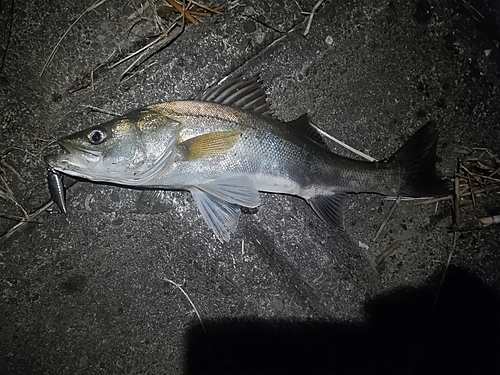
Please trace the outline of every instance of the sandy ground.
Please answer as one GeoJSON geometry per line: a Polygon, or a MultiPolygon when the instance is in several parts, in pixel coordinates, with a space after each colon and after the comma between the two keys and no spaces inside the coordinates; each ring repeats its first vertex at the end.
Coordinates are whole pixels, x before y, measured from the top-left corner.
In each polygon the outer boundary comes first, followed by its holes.
{"type": "MultiPolygon", "coordinates": [[[[450,202],[420,205],[402,201],[376,241],[375,234],[393,203],[375,195],[353,195],[348,202],[345,232],[330,228],[299,198],[262,193],[262,204],[256,212],[243,215],[232,241],[220,244],[199,214],[191,197],[185,192],[170,192],[171,211],[160,214],[139,214],[134,211],[139,192],[115,186],[79,182],[68,190],[68,215],[63,215],[54,206],[0,241],[0,373],[4,374],[137,374],[446,373],[500,373],[500,309],[500,231],[498,226],[454,235],[450,202]],[[391,246],[396,250],[381,260],[380,256],[391,246]]],[[[500,151],[500,6],[492,1],[416,1],[332,1],[319,8],[307,36],[303,36],[308,17],[300,12],[312,9],[316,1],[240,1],[235,8],[186,29],[173,43],[155,52],[125,79],[119,79],[132,59],[109,70],[111,65],[155,39],[157,33],[150,22],[127,19],[135,11],[131,3],[109,0],[83,15],[65,37],[47,68],[40,74],[51,52],[67,29],[93,3],[65,1],[16,1],[1,1],[2,68],[0,76],[0,151],[13,150],[4,156],[0,174],[23,209],[32,214],[49,200],[43,156],[57,149],[52,142],[57,138],[112,118],[87,106],[119,114],[156,102],[192,97],[229,74],[260,75],[277,118],[289,121],[307,112],[317,126],[371,156],[382,159],[396,150],[406,139],[429,120],[436,123],[440,132],[438,169],[446,176],[453,177],[467,150],[474,147],[500,151]],[[21,181],[5,164],[12,166],[25,181],[21,181]]],[[[500,199],[494,194],[477,199],[476,206],[462,209],[462,221],[500,214],[500,199]]],[[[0,200],[0,234],[9,233],[22,211],[9,200],[0,200]]],[[[336,153],[350,154],[332,144],[336,153]]]]}

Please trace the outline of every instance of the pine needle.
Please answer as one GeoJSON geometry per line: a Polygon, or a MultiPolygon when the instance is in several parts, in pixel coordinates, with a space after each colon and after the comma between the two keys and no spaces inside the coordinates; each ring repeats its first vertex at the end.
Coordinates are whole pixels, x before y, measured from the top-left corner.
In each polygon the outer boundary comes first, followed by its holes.
{"type": "Polygon", "coordinates": [[[206,335],[207,333],[207,332],[203,322],[199,313],[196,307],[193,302],[189,296],[184,290],[180,284],[178,284],[171,280],[167,278],[164,278],[164,280],[170,283],[179,289],[190,303],[206,335]]]}

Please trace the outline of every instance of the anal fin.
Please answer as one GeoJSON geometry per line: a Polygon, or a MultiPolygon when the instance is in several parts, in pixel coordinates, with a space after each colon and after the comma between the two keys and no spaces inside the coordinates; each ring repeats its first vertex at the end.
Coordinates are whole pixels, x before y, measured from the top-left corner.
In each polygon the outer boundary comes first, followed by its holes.
{"type": "Polygon", "coordinates": [[[168,196],[170,192],[166,190],[143,190],[136,204],[136,209],[138,213],[159,213],[168,211],[172,209],[169,198],[168,196]]]}
{"type": "Polygon", "coordinates": [[[341,192],[330,195],[319,195],[312,198],[307,201],[313,209],[320,218],[334,227],[344,229],[344,213],[346,200],[348,195],[344,192],[341,192]]]}
{"type": "Polygon", "coordinates": [[[193,197],[202,216],[205,221],[213,231],[217,238],[222,242],[226,242],[230,240],[230,236],[236,230],[240,214],[240,210],[239,206],[227,202],[212,195],[208,194],[197,188],[192,188],[190,190],[193,197]]]}

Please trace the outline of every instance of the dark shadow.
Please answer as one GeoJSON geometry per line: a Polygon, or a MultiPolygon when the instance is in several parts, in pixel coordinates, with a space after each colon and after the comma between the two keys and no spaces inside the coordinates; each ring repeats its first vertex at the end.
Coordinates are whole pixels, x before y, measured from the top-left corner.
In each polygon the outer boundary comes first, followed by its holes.
{"type": "Polygon", "coordinates": [[[439,288],[441,274],[431,278],[425,286],[415,289],[400,290],[366,303],[367,324],[332,323],[317,321],[296,321],[229,320],[205,322],[207,335],[199,325],[192,328],[188,336],[186,375],[201,374],[500,374],[500,299],[498,294],[462,269],[452,267],[447,271],[443,286],[439,288]],[[435,304],[436,294],[440,288],[439,295],[435,304]]]}

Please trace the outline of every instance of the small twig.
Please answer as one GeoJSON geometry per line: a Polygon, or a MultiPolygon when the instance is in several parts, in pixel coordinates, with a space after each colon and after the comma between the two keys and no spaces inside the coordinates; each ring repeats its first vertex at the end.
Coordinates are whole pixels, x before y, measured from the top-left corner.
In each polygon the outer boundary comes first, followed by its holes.
{"type": "Polygon", "coordinates": [[[43,67],[39,77],[41,77],[43,74],[45,70],[50,63],[58,49],[62,41],[66,36],[75,24],[86,14],[91,11],[95,9],[108,0],[98,0],[83,12],[69,27],[60,39],[52,51],[43,67]]]}
{"type": "Polygon", "coordinates": [[[474,206],[476,203],[474,194],[474,190],[472,182],[470,176],[470,174],[467,170],[467,179],[470,191],[470,193],[473,204],[474,206]]]}
{"type": "Polygon", "coordinates": [[[460,232],[461,231],[469,231],[481,229],[488,227],[495,224],[500,224],[500,215],[495,215],[493,216],[485,217],[481,218],[461,224],[460,227],[454,228],[451,230],[460,232]]]}
{"type": "MultiPolygon", "coordinates": [[[[149,48],[153,46],[154,44],[159,43],[160,47],[169,43],[176,39],[183,31],[185,27],[184,17],[181,15],[175,19],[169,29],[162,33],[162,35],[154,41],[145,47],[149,48]],[[176,23],[181,19],[183,21],[179,28],[174,32],[171,33],[171,30],[177,26],[180,26],[176,23]]],[[[120,75],[120,80],[122,80],[125,75],[143,58],[147,51],[146,50],[120,75]]],[[[113,65],[112,67],[128,59],[139,52],[140,50],[128,57],[113,65]]],[[[132,77],[128,77],[130,78],[120,81],[123,83],[132,77]]],[[[155,63],[148,65],[150,66],[155,63]]],[[[145,48],[144,46],[141,50],[145,48]]]]}
{"type": "Polygon", "coordinates": [[[382,223],[373,240],[373,241],[377,241],[377,240],[385,226],[396,209],[400,203],[401,201],[401,197],[398,197],[395,201],[388,213],[384,219],[382,223]]]}
{"type": "Polygon", "coordinates": [[[6,36],[3,43],[2,42],[3,52],[4,52],[1,59],[0,68],[0,75],[3,71],[8,51],[9,51],[9,47],[11,40],[12,32],[12,28],[14,16],[14,1],[12,0],[10,8],[8,14],[5,26],[4,32],[6,36]]]}
{"type": "Polygon", "coordinates": [[[26,218],[29,216],[27,212],[21,204],[16,200],[14,195],[10,188],[7,186],[6,185],[6,190],[5,192],[0,190],[0,198],[10,201],[16,206],[20,209],[25,217],[26,218]]]}
{"type": "Polygon", "coordinates": [[[499,224],[500,222],[500,215],[495,215],[493,216],[480,218],[480,219],[477,220],[480,222],[482,228],[484,228],[494,224],[499,224]]]}
{"type": "Polygon", "coordinates": [[[8,230],[0,239],[6,239],[9,237],[19,229],[26,224],[30,222],[37,216],[49,208],[54,203],[51,199],[50,201],[33,213],[28,215],[28,217],[22,221],[18,223],[8,230]]]}
{"type": "Polygon", "coordinates": [[[358,150],[357,150],[341,141],[322,130],[313,124],[311,122],[311,126],[315,128],[320,134],[335,142],[341,146],[363,158],[371,162],[376,161],[376,159],[358,150]]]}
{"type": "Polygon", "coordinates": [[[207,333],[204,324],[198,311],[196,307],[193,302],[189,296],[184,290],[182,287],[182,286],[167,278],[164,278],[164,280],[170,283],[179,289],[187,299],[191,305],[193,309],[196,314],[199,321],[205,333],[206,335],[207,333]]]}
{"type": "Polygon", "coordinates": [[[375,259],[376,264],[380,264],[382,262],[387,258],[394,253],[394,251],[398,249],[401,245],[401,242],[399,241],[394,241],[380,254],[377,256],[376,261],[375,259]]]}
{"type": "Polygon", "coordinates": [[[494,181],[500,183],[500,179],[495,178],[484,175],[481,176],[481,177],[488,180],[494,181]]]}
{"type": "MultiPolygon", "coordinates": [[[[470,172],[466,166],[462,164],[460,166],[466,173],[474,178],[478,184],[482,185],[482,181],[480,180],[476,174],[470,172]]],[[[481,176],[484,177],[486,176],[481,176]]]]}
{"type": "MultiPolygon", "coordinates": [[[[198,7],[206,10],[209,12],[216,14],[220,14],[223,13],[218,10],[205,5],[200,3],[196,1],[191,0],[190,3],[197,6],[198,7]]],[[[192,10],[191,12],[193,14],[194,14],[192,10]]]]}
{"type": "Polygon", "coordinates": [[[456,244],[456,243],[458,236],[458,232],[454,232],[452,244],[452,247],[449,254],[446,265],[444,270],[434,299],[433,306],[431,313],[431,320],[433,319],[435,311],[437,305],[437,301],[444,283],[445,276],[449,267],[456,244]]]}
{"type": "Polygon", "coordinates": [[[10,171],[23,183],[26,183],[26,181],[19,173],[16,169],[9,164],[8,164],[6,160],[5,161],[7,154],[5,153],[1,156],[0,157],[0,168],[3,167],[7,168],[10,171]]]}
{"type": "Polygon", "coordinates": [[[454,205],[453,218],[454,223],[458,228],[460,221],[460,200],[461,198],[459,186],[459,178],[455,177],[454,182],[454,205]]]}
{"type": "Polygon", "coordinates": [[[147,69],[153,65],[157,64],[157,62],[153,62],[145,67],[139,71],[134,72],[134,73],[129,75],[128,77],[121,80],[121,82],[122,84],[126,82],[130,79],[134,77],[134,76],[143,72],[147,69]]]}
{"type": "Polygon", "coordinates": [[[306,36],[308,35],[312,22],[314,16],[319,7],[322,5],[325,0],[318,0],[317,2],[312,9],[310,14],[309,17],[306,28],[303,35],[306,36]]]}
{"type": "Polygon", "coordinates": [[[184,15],[187,20],[195,26],[199,24],[199,23],[186,9],[187,7],[182,6],[179,4],[174,0],[167,0],[177,11],[184,15]]]}
{"type": "Polygon", "coordinates": [[[499,167],[496,169],[488,175],[488,177],[492,177],[500,172],[500,167],[499,167]]]}
{"type": "Polygon", "coordinates": [[[140,49],[127,56],[110,66],[109,69],[112,69],[124,62],[135,56],[148,49],[152,46],[160,41],[164,36],[163,34],[156,38],[156,39],[140,49]]]}
{"type": "Polygon", "coordinates": [[[96,107],[89,105],[78,105],[81,107],[86,108],[102,113],[110,115],[117,117],[120,117],[121,115],[117,113],[109,111],[96,107]]]}
{"type": "Polygon", "coordinates": [[[408,198],[402,198],[402,201],[414,201],[414,205],[420,205],[437,203],[442,201],[451,200],[454,198],[450,195],[448,196],[433,198],[412,198],[414,199],[408,198]]]}

